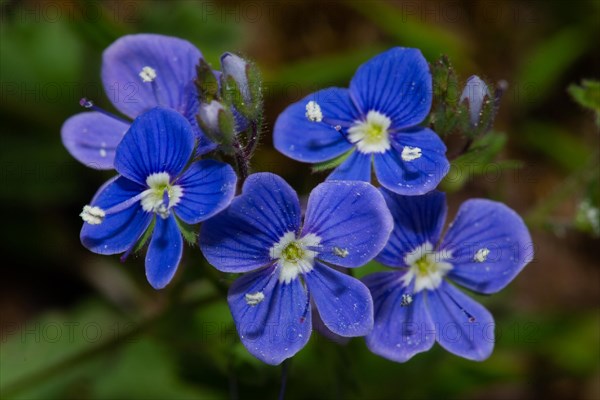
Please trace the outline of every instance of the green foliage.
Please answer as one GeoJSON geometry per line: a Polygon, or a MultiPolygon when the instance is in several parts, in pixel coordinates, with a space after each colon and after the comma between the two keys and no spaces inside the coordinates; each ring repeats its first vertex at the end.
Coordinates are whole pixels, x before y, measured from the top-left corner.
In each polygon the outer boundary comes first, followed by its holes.
{"type": "Polygon", "coordinates": [[[265,96],[281,93],[281,89],[290,90],[298,88],[305,89],[315,89],[318,87],[325,87],[337,84],[346,86],[353,75],[357,67],[368,59],[385,50],[386,46],[375,45],[366,47],[353,49],[349,51],[335,54],[326,55],[306,60],[301,60],[282,67],[274,71],[265,71],[265,96]]]}
{"type": "Polygon", "coordinates": [[[417,3],[411,3],[398,7],[394,4],[380,0],[366,2],[358,1],[346,2],[347,5],[374,22],[377,26],[391,37],[395,43],[408,47],[420,48],[427,59],[437,58],[442,54],[447,54],[453,59],[462,62],[466,57],[466,44],[454,33],[431,24],[427,24],[418,16],[421,6],[417,3]],[[409,11],[403,7],[410,7],[409,11]]]}
{"type": "MultiPolygon", "coordinates": [[[[471,120],[469,110],[470,105],[468,98],[460,101],[464,87],[460,83],[457,75],[448,57],[444,55],[431,65],[431,69],[433,81],[433,102],[431,111],[426,124],[431,126],[437,134],[443,137],[456,133],[471,139],[485,134],[492,128],[495,117],[496,102],[500,100],[488,97],[484,98],[478,121],[474,124],[471,120]]],[[[486,83],[489,90],[492,86],[486,83]]]]}
{"type": "Polygon", "coordinates": [[[204,103],[210,103],[211,101],[219,99],[219,84],[211,66],[204,59],[200,59],[199,63],[196,67],[196,75],[197,77],[194,82],[198,91],[198,98],[204,103]]]}
{"type": "Polygon", "coordinates": [[[433,81],[433,99],[432,110],[425,125],[431,125],[437,134],[444,137],[454,132],[469,132],[469,121],[468,104],[464,103],[460,104],[459,101],[462,89],[459,85],[458,78],[447,56],[442,56],[435,62],[431,64],[431,69],[433,81]]]}
{"type": "Polygon", "coordinates": [[[545,155],[557,165],[567,171],[575,171],[583,167],[588,161],[592,155],[592,150],[578,139],[570,132],[566,131],[550,121],[532,121],[524,124],[520,136],[516,137],[532,150],[539,152],[545,155]]]}
{"type": "Polygon", "coordinates": [[[198,232],[198,225],[190,225],[178,218],[176,218],[177,224],[181,233],[187,244],[191,246],[195,246],[197,242],[198,232]]]}
{"type": "Polygon", "coordinates": [[[154,217],[151,222],[149,226],[143,234],[142,236],[136,245],[135,244],[134,253],[136,253],[143,249],[148,240],[152,235],[156,222],[156,217],[154,217]]]}
{"type": "Polygon", "coordinates": [[[596,118],[596,123],[600,128],[600,81],[592,80],[583,80],[580,86],[573,84],[568,87],[568,92],[577,103],[584,107],[594,111],[596,118]]]}
{"type": "Polygon", "coordinates": [[[580,27],[569,27],[561,30],[548,38],[533,50],[531,54],[525,59],[518,72],[516,82],[520,89],[519,106],[525,108],[537,103],[548,95],[566,69],[580,57],[589,45],[593,43],[592,36],[580,27]]]}
{"type": "Polygon", "coordinates": [[[345,153],[331,160],[326,161],[319,163],[314,164],[312,167],[312,172],[318,172],[327,171],[331,169],[335,168],[343,163],[354,151],[354,148],[345,153]]]}
{"type": "Polygon", "coordinates": [[[452,192],[459,190],[467,183],[474,178],[491,172],[495,173],[505,170],[520,168],[522,163],[515,160],[510,160],[494,161],[506,145],[507,139],[506,134],[497,132],[491,132],[473,142],[468,151],[451,162],[451,167],[449,172],[441,183],[442,190],[452,192]]]}

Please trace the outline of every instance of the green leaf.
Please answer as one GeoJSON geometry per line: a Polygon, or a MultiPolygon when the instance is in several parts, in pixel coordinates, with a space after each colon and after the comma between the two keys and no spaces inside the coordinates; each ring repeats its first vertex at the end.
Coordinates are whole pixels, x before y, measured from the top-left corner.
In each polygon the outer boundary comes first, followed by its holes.
{"type": "Polygon", "coordinates": [[[219,85],[216,76],[215,76],[211,67],[204,59],[200,59],[199,63],[196,67],[196,78],[194,81],[196,87],[197,87],[199,99],[205,103],[209,103],[213,100],[218,99],[219,85]]]}
{"type": "Polygon", "coordinates": [[[592,80],[583,80],[580,86],[573,84],[568,87],[568,91],[575,101],[582,106],[590,109],[594,111],[596,115],[596,124],[600,127],[600,81],[592,80]]]}
{"type": "Polygon", "coordinates": [[[576,102],[583,106],[591,109],[597,112],[600,112],[600,81],[590,80],[583,80],[580,86],[573,84],[569,86],[568,91],[572,96],[576,102]]]}
{"type": "Polygon", "coordinates": [[[506,134],[502,133],[491,132],[474,141],[467,153],[463,154],[452,161],[450,170],[444,179],[441,184],[442,190],[450,192],[457,191],[473,178],[488,173],[491,165],[493,165],[493,171],[521,168],[523,163],[515,160],[510,160],[494,161],[495,159],[505,146],[507,139],[506,134]]]}
{"type": "Polygon", "coordinates": [[[348,52],[322,56],[307,60],[300,60],[275,71],[265,71],[264,88],[265,96],[287,92],[298,87],[305,88],[309,87],[311,88],[336,84],[342,84],[346,85],[358,66],[377,54],[387,49],[382,46],[373,45],[365,48],[354,49],[348,52]]]}
{"type": "Polygon", "coordinates": [[[134,249],[134,253],[135,253],[141,250],[145,245],[148,240],[151,236],[155,226],[156,221],[156,217],[154,217],[151,222],[151,223],[142,236],[136,245],[134,249]]]}
{"type": "Polygon", "coordinates": [[[589,44],[593,42],[590,35],[578,27],[566,28],[551,36],[534,50],[530,56],[525,58],[525,62],[521,65],[517,75],[516,83],[519,90],[519,107],[526,107],[533,104],[546,97],[569,66],[583,54],[589,44]]]}
{"type": "Polygon", "coordinates": [[[311,167],[313,172],[317,172],[326,171],[335,168],[341,164],[353,153],[354,149],[351,149],[345,153],[331,160],[315,164],[311,167]]]}
{"type": "Polygon", "coordinates": [[[438,57],[442,54],[447,54],[453,59],[463,62],[466,58],[465,42],[459,37],[448,29],[444,29],[435,25],[421,22],[413,11],[422,6],[418,3],[408,4],[409,10],[397,6],[390,2],[379,0],[375,1],[353,1],[344,3],[372,21],[378,27],[388,34],[396,43],[400,43],[404,46],[418,48],[422,51],[426,58],[433,59],[438,57]]]}
{"type": "Polygon", "coordinates": [[[591,155],[591,149],[580,141],[570,132],[564,130],[560,127],[553,123],[545,121],[533,121],[525,124],[520,133],[516,138],[523,141],[525,146],[544,154],[567,171],[571,172],[579,169],[587,163],[591,155]]]}
{"type": "Polygon", "coordinates": [[[190,225],[176,217],[177,224],[184,238],[188,244],[193,246],[197,243],[198,231],[198,225],[190,225]]]}

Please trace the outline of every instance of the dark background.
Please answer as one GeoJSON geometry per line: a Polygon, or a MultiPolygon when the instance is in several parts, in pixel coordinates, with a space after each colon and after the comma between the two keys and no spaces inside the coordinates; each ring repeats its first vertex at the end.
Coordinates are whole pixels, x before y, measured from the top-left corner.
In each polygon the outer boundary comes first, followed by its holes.
{"type": "Polygon", "coordinates": [[[77,101],[85,95],[111,110],[99,78],[102,51],[116,39],[127,33],[152,32],[182,37],[196,44],[216,69],[222,51],[239,51],[256,61],[264,73],[266,96],[266,133],[253,164],[256,171],[267,170],[280,174],[304,195],[325,176],[311,174],[309,166],[286,159],[272,148],[270,130],[278,114],[290,103],[319,88],[347,85],[357,65],[391,46],[419,47],[430,62],[447,53],[462,81],[474,73],[492,82],[505,79],[510,83],[494,131],[506,133],[507,143],[482,169],[455,168],[441,187],[448,192],[451,215],[465,198],[486,197],[503,201],[523,215],[532,232],[536,250],[535,260],[501,294],[477,298],[496,316],[498,341],[493,355],[482,364],[463,360],[437,347],[401,365],[369,354],[361,338],[341,347],[315,334],[308,346],[295,357],[289,369],[287,398],[569,398],[600,399],[599,239],[576,218],[582,200],[597,201],[599,132],[592,112],[577,105],[567,92],[568,85],[599,76],[600,1],[296,1],[292,2],[152,1],[2,1],[0,34],[1,118],[0,153],[0,203],[2,256],[0,286],[0,389],[2,398],[274,398],[279,389],[281,368],[267,366],[252,358],[238,342],[226,304],[205,278],[214,274],[197,249],[188,249],[175,280],[166,291],[154,292],[144,280],[143,257],[133,257],[122,265],[116,257],[102,257],[90,253],[79,244],[80,210],[110,173],[88,170],[70,157],[60,142],[60,126],[67,117],[81,111],[77,101]]]}

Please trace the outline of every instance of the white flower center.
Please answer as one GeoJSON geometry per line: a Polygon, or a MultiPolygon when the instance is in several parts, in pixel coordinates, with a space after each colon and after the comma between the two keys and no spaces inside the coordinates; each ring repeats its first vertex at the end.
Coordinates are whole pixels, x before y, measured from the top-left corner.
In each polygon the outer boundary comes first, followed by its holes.
{"type": "Polygon", "coordinates": [[[305,115],[307,119],[313,122],[321,122],[323,118],[323,115],[320,106],[317,102],[313,101],[309,101],[306,105],[306,111],[305,115]]]}
{"type": "Polygon", "coordinates": [[[317,246],[321,243],[321,238],[313,234],[309,234],[301,238],[297,239],[294,232],[287,232],[281,238],[270,250],[270,257],[278,262],[279,268],[279,281],[283,283],[289,283],[296,278],[301,273],[308,273],[314,268],[314,259],[317,254],[317,252],[308,248],[317,246]]]}
{"type": "Polygon", "coordinates": [[[148,83],[152,82],[156,79],[157,75],[156,70],[148,66],[144,66],[146,67],[143,67],[139,74],[139,75],[143,82],[148,83]]]}
{"type": "Polygon", "coordinates": [[[391,123],[391,119],[383,114],[376,111],[368,111],[365,121],[356,121],[355,124],[348,129],[348,138],[351,143],[355,144],[358,150],[363,153],[383,153],[390,149],[389,130],[391,123]]]}
{"type": "Polygon", "coordinates": [[[180,202],[183,194],[183,189],[178,185],[172,185],[170,182],[170,175],[166,172],[159,173],[154,173],[147,177],[146,182],[149,188],[142,193],[141,204],[144,211],[157,213],[161,218],[166,219],[170,214],[170,209],[180,202]]]}
{"type": "Polygon", "coordinates": [[[414,292],[417,293],[424,289],[433,290],[440,286],[443,277],[453,268],[452,264],[445,261],[451,258],[450,252],[435,252],[431,243],[427,242],[405,255],[404,260],[405,264],[409,267],[408,271],[402,278],[404,286],[408,286],[414,278],[414,292]]]}

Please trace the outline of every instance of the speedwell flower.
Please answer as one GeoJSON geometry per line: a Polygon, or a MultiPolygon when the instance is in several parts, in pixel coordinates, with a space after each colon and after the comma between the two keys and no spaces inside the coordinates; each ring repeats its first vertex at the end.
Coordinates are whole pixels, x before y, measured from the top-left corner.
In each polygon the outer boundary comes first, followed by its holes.
{"type": "Polygon", "coordinates": [[[200,247],[207,260],[218,269],[225,272],[247,273],[233,283],[229,291],[228,302],[241,340],[250,353],[266,363],[277,364],[297,353],[307,342],[312,330],[311,300],[324,323],[332,332],[345,337],[363,336],[372,328],[373,318],[372,300],[366,287],[358,280],[329,267],[328,263],[348,268],[358,267],[369,261],[383,248],[392,228],[392,219],[381,194],[368,183],[333,181],[320,184],[311,192],[303,225],[298,195],[281,177],[268,173],[258,173],[250,176],[245,182],[242,194],[234,199],[229,208],[204,223],[200,235],[200,247]]]}
{"type": "Polygon", "coordinates": [[[389,190],[406,195],[419,195],[434,189],[450,168],[445,155],[446,147],[437,134],[430,129],[418,126],[429,113],[432,100],[432,78],[427,62],[418,49],[394,48],[375,57],[359,67],[350,84],[350,89],[332,88],[319,91],[288,107],[277,119],[274,130],[274,145],[282,154],[299,161],[317,163],[333,160],[337,157],[347,157],[330,175],[328,179],[370,181],[372,159],[378,181],[389,190]]]}
{"type": "MultiPolygon", "coordinates": [[[[202,57],[201,52],[189,42],[178,38],[153,34],[137,34],[122,37],[109,46],[103,53],[102,68],[102,82],[109,99],[118,111],[132,119],[144,112],[157,106],[169,108],[177,111],[187,118],[197,139],[197,153],[201,155],[213,149],[215,145],[207,139],[200,129],[195,118],[199,106],[196,89],[193,81],[196,75],[196,66],[202,57]]],[[[112,169],[117,146],[123,137],[131,122],[96,107],[90,100],[82,99],[82,105],[92,111],[77,114],[69,118],[63,125],[61,132],[63,142],[68,151],[79,161],[93,168],[100,169],[112,169]]]]}
{"type": "Polygon", "coordinates": [[[383,264],[395,268],[395,272],[380,272],[362,278],[373,295],[375,314],[374,330],[366,337],[368,347],[375,353],[391,360],[403,362],[420,352],[429,350],[436,341],[449,352],[471,360],[483,360],[492,353],[494,342],[494,321],[492,315],[482,306],[451,284],[449,280],[473,291],[485,294],[495,293],[505,287],[531,259],[533,253],[530,235],[522,219],[511,209],[500,203],[482,199],[474,199],[463,203],[443,239],[440,239],[446,215],[445,194],[434,191],[424,196],[414,197],[401,196],[383,189],[382,192],[393,216],[395,225],[387,245],[376,259],[383,264]]]}
{"type": "Polygon", "coordinates": [[[196,161],[185,169],[193,151],[195,138],[192,127],[184,117],[171,109],[155,108],[139,116],[133,123],[116,149],[115,168],[120,175],[110,180],[102,186],[90,204],[85,206],[81,215],[85,222],[81,232],[81,240],[84,246],[96,253],[105,254],[130,253],[148,229],[153,229],[146,257],[146,274],[149,282],[156,290],[165,287],[173,277],[182,255],[183,245],[180,223],[196,224],[219,212],[229,204],[234,195],[237,177],[229,165],[211,160],[196,161]]]}

